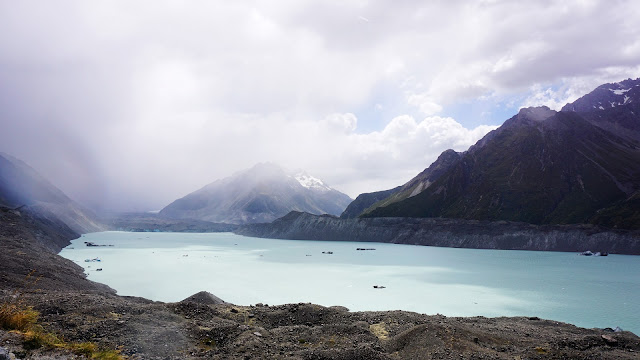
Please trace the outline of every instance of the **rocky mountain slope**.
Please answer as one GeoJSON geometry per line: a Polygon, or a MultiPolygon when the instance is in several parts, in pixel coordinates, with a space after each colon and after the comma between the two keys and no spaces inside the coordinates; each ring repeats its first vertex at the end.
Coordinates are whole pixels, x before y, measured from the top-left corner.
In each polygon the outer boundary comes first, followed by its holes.
{"type": "Polygon", "coordinates": [[[637,135],[640,128],[640,79],[613,84],[605,84],[557,112],[544,107],[523,109],[499,128],[486,136],[466,152],[432,184],[417,195],[374,209],[362,215],[368,217],[440,217],[485,220],[503,220],[542,224],[596,223],[611,227],[638,228],[638,223],[632,220],[639,217],[636,198],[640,187],[640,139],[637,135]]]}
{"type": "Polygon", "coordinates": [[[25,163],[9,155],[0,153],[0,205],[6,208],[26,207],[40,216],[54,222],[60,220],[76,232],[85,233],[105,230],[105,226],[100,223],[92,212],[86,209],[71,199],[25,163]]]}
{"type": "Polygon", "coordinates": [[[175,219],[195,219],[219,223],[242,224],[246,223],[269,222],[294,210],[320,214],[324,213],[338,215],[342,213],[351,200],[348,196],[325,185],[322,181],[302,172],[294,174],[289,174],[275,164],[263,163],[224,179],[216,181],[175,201],[160,211],[160,216],[175,219]]]}
{"type": "Polygon", "coordinates": [[[342,219],[327,215],[321,216],[297,212],[291,213],[271,223],[265,224],[247,224],[235,230],[237,234],[254,237],[301,240],[376,242],[445,247],[485,249],[554,251],[584,252],[588,250],[624,254],[640,255],[640,233],[636,231],[613,230],[590,225],[534,225],[520,222],[490,221],[437,218],[370,218],[342,219]]]}

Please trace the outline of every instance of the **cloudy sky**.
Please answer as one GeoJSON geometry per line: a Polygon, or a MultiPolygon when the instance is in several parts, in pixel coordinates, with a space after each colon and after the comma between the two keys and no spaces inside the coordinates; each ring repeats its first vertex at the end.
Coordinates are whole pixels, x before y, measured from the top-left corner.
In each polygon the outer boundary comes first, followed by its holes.
{"type": "Polygon", "coordinates": [[[640,2],[632,0],[495,1],[352,0],[190,1],[28,1],[0,0],[0,150],[23,159],[72,197],[93,208],[124,210],[154,210],[208,183],[267,160],[291,169],[302,168],[351,196],[401,185],[426,167],[446,148],[462,151],[525,106],[544,105],[557,109],[603,83],[640,77],[640,2]]]}

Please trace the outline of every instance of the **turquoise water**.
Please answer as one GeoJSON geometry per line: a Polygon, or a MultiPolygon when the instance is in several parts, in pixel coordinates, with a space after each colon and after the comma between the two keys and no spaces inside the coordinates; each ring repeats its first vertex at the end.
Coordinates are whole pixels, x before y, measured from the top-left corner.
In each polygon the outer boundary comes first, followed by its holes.
{"type": "Polygon", "coordinates": [[[441,248],[391,244],[259,239],[224,233],[204,234],[103,232],[83,235],[59,254],[84,267],[89,279],[109,285],[121,295],[133,295],[166,302],[179,301],[201,290],[206,290],[229,302],[241,305],[261,303],[272,304],[311,302],[327,306],[342,305],[353,311],[370,310],[406,310],[429,314],[439,313],[450,316],[533,316],[566,322],[589,328],[620,327],[640,335],[640,257],[619,255],[604,257],[583,257],[574,253],[441,248]],[[84,241],[115,246],[109,247],[85,247],[84,241]],[[357,247],[377,249],[373,251],[357,251],[357,247]],[[84,262],[97,256],[101,262],[84,262]],[[373,285],[385,286],[376,290],[373,285]]]}

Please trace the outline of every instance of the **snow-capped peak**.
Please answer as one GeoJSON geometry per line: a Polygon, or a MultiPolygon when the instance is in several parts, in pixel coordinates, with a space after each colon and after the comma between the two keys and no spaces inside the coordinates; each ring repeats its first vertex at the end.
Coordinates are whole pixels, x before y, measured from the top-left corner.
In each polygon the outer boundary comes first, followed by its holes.
{"type": "Polygon", "coordinates": [[[332,189],[325,185],[321,180],[314,177],[310,175],[305,172],[300,172],[294,176],[297,181],[304,187],[310,189],[318,190],[323,191],[329,191],[332,189]]]}

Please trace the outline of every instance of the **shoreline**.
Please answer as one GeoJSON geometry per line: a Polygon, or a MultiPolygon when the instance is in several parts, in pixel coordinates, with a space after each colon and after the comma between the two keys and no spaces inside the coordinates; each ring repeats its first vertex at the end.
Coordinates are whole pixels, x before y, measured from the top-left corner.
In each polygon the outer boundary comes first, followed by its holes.
{"type": "MultiPolygon", "coordinates": [[[[440,313],[449,316],[535,316],[585,327],[620,327],[637,332],[640,324],[625,315],[634,307],[623,304],[625,297],[609,297],[596,293],[576,309],[567,304],[593,291],[572,285],[576,281],[591,289],[611,277],[635,287],[637,281],[612,269],[601,276],[599,272],[611,267],[631,266],[635,264],[630,257],[591,258],[572,253],[494,251],[485,253],[469,249],[433,248],[423,247],[416,249],[385,244],[374,245],[375,251],[364,253],[356,250],[366,244],[355,242],[273,241],[244,237],[228,233],[214,234],[166,234],[148,239],[135,233],[107,233],[87,240],[102,244],[115,244],[116,248],[131,243],[133,252],[109,248],[102,255],[99,248],[75,247],[82,252],[66,253],[66,257],[86,267],[91,280],[103,281],[127,295],[143,296],[153,300],[169,302],[179,300],[201,290],[206,290],[238,305],[248,306],[256,303],[283,304],[299,302],[310,302],[324,306],[341,305],[355,311],[382,311],[399,310],[430,314],[440,313]],[[567,265],[567,270],[576,273],[572,281],[556,278],[553,270],[531,276],[517,264],[533,262],[545,268],[554,269],[567,265]],[[137,285],[123,276],[139,267],[137,259],[144,257],[147,252],[151,257],[138,275],[147,279],[146,285],[137,285]],[[229,273],[224,280],[206,279],[191,281],[189,274],[204,273],[215,274],[225,270],[229,273]],[[174,276],[166,274],[159,280],[155,274],[162,274],[164,263],[180,264],[180,272],[174,276]],[[82,259],[99,256],[103,263],[82,264],[82,259]],[[168,281],[177,284],[174,291],[162,290],[162,284],[168,281]],[[295,263],[297,274],[287,275],[286,265],[295,263]],[[505,264],[498,269],[488,270],[487,266],[499,260],[505,264]],[[600,311],[597,304],[608,300],[609,306],[600,311]],[[277,279],[285,279],[296,287],[291,289],[277,279]],[[407,260],[384,259],[391,254],[403,259],[408,256],[407,260]],[[454,274],[457,272],[474,274],[472,278],[454,274]],[[122,262],[116,270],[113,265],[121,256],[122,262]],[[386,290],[374,290],[375,285],[384,285],[386,290]],[[104,268],[105,272],[92,272],[97,267],[104,268]],[[329,249],[335,254],[320,254],[329,249]],[[159,254],[155,244],[164,249],[159,254]],[[395,266],[409,266],[394,271],[395,266]],[[585,316],[590,311],[597,316],[585,316]],[[260,272],[269,273],[268,277],[262,276],[260,272]],[[175,244],[165,249],[164,244],[175,244]],[[404,271],[412,272],[403,276],[404,271]]],[[[626,290],[610,284],[607,288],[611,294],[626,294],[626,290]]]]}
{"type": "MultiPolygon", "coordinates": [[[[629,332],[614,332],[602,329],[584,329],[572,325],[536,318],[452,318],[436,315],[431,316],[401,311],[351,313],[340,307],[326,307],[310,304],[292,304],[276,306],[257,304],[253,307],[206,303],[201,300],[172,303],[162,303],[140,298],[116,296],[112,289],[86,279],[80,267],[56,254],[43,245],[52,236],[43,231],[45,225],[29,222],[28,216],[2,213],[0,221],[0,296],[3,301],[13,301],[15,292],[20,292],[21,301],[34,307],[40,314],[39,321],[46,330],[75,342],[91,341],[102,348],[119,349],[123,355],[148,359],[347,359],[405,359],[516,358],[568,358],[635,359],[640,349],[640,338],[629,332]],[[25,287],[25,275],[35,268],[35,287],[25,287]]],[[[21,333],[0,330],[0,346],[24,360],[48,356],[71,359],[77,356],[59,349],[26,348],[21,333]]]]}

